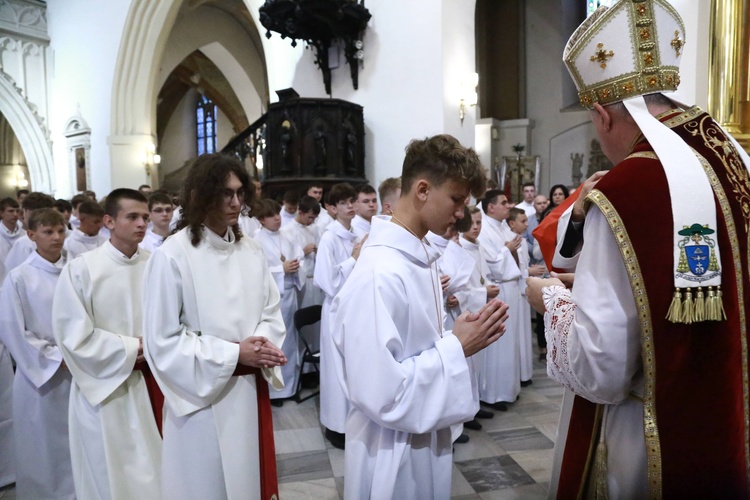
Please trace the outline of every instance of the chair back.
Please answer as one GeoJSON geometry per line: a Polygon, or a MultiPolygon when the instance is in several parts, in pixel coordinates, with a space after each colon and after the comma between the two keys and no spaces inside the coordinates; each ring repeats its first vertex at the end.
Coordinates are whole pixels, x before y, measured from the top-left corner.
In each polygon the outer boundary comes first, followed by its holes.
{"type": "Polygon", "coordinates": [[[316,323],[321,320],[322,309],[322,305],[314,305],[299,309],[295,312],[293,321],[296,329],[299,331],[302,327],[311,325],[316,323]]]}

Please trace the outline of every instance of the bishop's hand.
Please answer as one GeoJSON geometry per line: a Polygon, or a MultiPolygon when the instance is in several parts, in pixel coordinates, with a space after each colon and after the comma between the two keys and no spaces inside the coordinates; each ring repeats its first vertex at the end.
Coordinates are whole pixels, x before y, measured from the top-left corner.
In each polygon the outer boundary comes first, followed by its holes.
{"type": "Polygon", "coordinates": [[[505,332],[505,322],[508,317],[508,305],[496,299],[492,299],[476,313],[464,312],[456,319],[452,333],[457,337],[461,344],[466,357],[473,355],[498,340],[505,332]]]}
{"type": "Polygon", "coordinates": [[[542,288],[550,286],[566,286],[559,278],[549,278],[545,279],[529,277],[526,280],[527,285],[526,292],[527,299],[529,303],[538,313],[543,314],[546,312],[543,299],[542,288]]]}
{"type": "Polygon", "coordinates": [[[239,343],[240,349],[239,360],[239,364],[260,368],[271,368],[277,366],[282,366],[286,364],[287,360],[283,352],[265,337],[257,336],[252,336],[245,339],[239,343]]]}

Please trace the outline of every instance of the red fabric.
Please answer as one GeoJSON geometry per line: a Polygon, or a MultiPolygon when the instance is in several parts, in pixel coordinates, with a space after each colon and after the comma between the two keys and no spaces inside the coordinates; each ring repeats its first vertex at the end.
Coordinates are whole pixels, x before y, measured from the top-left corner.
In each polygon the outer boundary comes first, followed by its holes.
{"type": "Polygon", "coordinates": [[[558,206],[553,209],[531,233],[539,243],[540,247],[547,269],[561,273],[570,271],[561,269],[553,267],[552,263],[557,243],[557,233],[558,221],[567,208],[575,203],[581,191],[581,186],[558,206]]]}
{"type": "MultiPolygon", "coordinates": [[[[665,319],[674,291],[672,250],[673,246],[671,204],[666,177],[658,160],[643,158],[625,159],[597,184],[596,188],[604,194],[615,207],[626,228],[638,259],[646,290],[651,316],[655,357],[655,397],[656,419],[661,450],[662,494],[666,498],[746,498],[748,490],[744,442],[746,427],[743,403],[742,343],[738,303],[737,272],[742,276],[745,305],[750,304],[750,281],[748,277],[748,238],[742,206],[722,159],[725,139],[708,115],[703,114],[672,129],[711,163],[725,191],[732,210],[740,248],[741,268],[734,268],[729,235],[720,205],[716,202],[718,226],[716,235],[721,251],[723,301],[728,320],[719,322],[710,321],[690,324],[674,324],[665,319]]],[[[636,146],[635,151],[652,151],[645,141],[636,146]]],[[[738,159],[729,155],[729,161],[738,159]]]]}
{"type": "Polygon", "coordinates": [[[147,363],[145,362],[136,363],[134,369],[142,372],[147,389],[152,409],[160,435],[162,435],[162,422],[164,401],[164,397],[147,363]]]}
{"type": "Polygon", "coordinates": [[[258,368],[238,364],[232,376],[254,375],[256,380],[257,403],[258,409],[260,461],[261,499],[268,500],[274,498],[278,499],[278,484],[273,427],[273,423],[268,384],[258,368]]]}
{"type": "Polygon", "coordinates": [[[583,480],[589,457],[589,452],[595,444],[596,432],[595,426],[597,405],[576,395],[574,400],[562,462],[560,476],[556,498],[560,500],[575,499],[582,497],[583,480]]]}

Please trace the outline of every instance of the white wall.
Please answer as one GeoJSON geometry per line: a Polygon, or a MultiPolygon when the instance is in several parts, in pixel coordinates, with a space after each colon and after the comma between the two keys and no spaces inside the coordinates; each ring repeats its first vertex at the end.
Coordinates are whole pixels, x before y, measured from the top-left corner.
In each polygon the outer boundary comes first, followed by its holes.
{"type": "MultiPolygon", "coordinates": [[[[332,71],[332,96],[362,105],[364,109],[366,161],[366,177],[376,187],[385,177],[400,176],[405,147],[410,140],[446,132],[454,134],[468,147],[474,144],[474,112],[470,109],[462,128],[458,118],[458,100],[454,84],[465,70],[474,73],[474,2],[457,0],[424,0],[419,2],[400,2],[397,9],[391,2],[368,2],[367,7],[372,14],[364,40],[364,67],[359,70],[359,90],[353,90],[348,67],[342,53],[340,67],[332,71]]],[[[321,73],[314,64],[312,51],[300,47],[292,48],[288,39],[282,41],[277,33],[272,35],[266,57],[268,65],[271,102],[276,101],[275,90],[293,86],[302,97],[326,97],[321,73]]]]}
{"type": "Polygon", "coordinates": [[[161,159],[159,170],[161,180],[168,174],[182,167],[186,161],[196,157],[196,125],[195,108],[198,97],[197,90],[189,89],[174,111],[165,129],[159,148],[161,159]]]}
{"type": "MultiPolygon", "coordinates": [[[[525,155],[540,155],[542,175],[538,192],[545,193],[553,183],[551,178],[558,178],[565,174],[557,171],[570,171],[570,159],[563,156],[551,157],[551,138],[566,130],[586,122],[590,119],[587,111],[561,111],[563,101],[562,90],[563,78],[570,78],[562,63],[562,52],[567,39],[566,35],[560,33],[562,10],[561,2],[546,0],[526,0],[526,43],[527,103],[528,118],[532,119],[535,125],[531,133],[531,144],[526,147],[525,155]],[[545,36],[532,36],[541,33],[545,36]]],[[[580,150],[584,152],[585,143],[580,150]]]]}
{"type": "MultiPolygon", "coordinates": [[[[49,31],[54,60],[50,104],[50,127],[53,144],[53,153],[57,175],[57,197],[68,197],[74,193],[74,178],[69,166],[65,139],[62,134],[66,121],[77,113],[77,108],[91,128],[91,147],[92,189],[100,196],[107,194],[111,189],[124,186],[111,186],[110,153],[107,141],[111,128],[112,87],[115,65],[118,55],[119,44],[130,1],[126,0],[111,0],[97,3],[94,9],[90,0],[50,0],[47,4],[49,31]]],[[[130,163],[125,168],[142,170],[144,166],[130,163]]]]}
{"type": "Polygon", "coordinates": [[[221,109],[217,107],[216,112],[217,150],[223,149],[227,144],[239,131],[234,131],[231,123],[228,117],[223,113],[221,109]]]}

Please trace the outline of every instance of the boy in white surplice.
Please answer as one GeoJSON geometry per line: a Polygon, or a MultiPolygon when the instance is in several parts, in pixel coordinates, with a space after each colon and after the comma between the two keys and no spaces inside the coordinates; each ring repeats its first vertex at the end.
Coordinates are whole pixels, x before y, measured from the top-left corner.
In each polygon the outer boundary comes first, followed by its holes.
{"type": "Polygon", "coordinates": [[[484,191],[485,177],[475,151],[463,147],[451,136],[442,135],[411,142],[407,149],[402,174],[402,195],[391,219],[374,218],[369,236],[355,268],[333,302],[331,312],[336,355],[343,367],[343,385],[351,405],[346,424],[346,450],[345,497],[353,499],[376,498],[416,498],[449,499],[451,490],[452,444],[461,423],[472,419],[480,408],[467,358],[494,342],[502,335],[506,307],[495,299],[473,314],[465,313],[457,318],[452,331],[443,331],[442,307],[443,297],[439,273],[435,264],[440,253],[423,238],[428,231],[443,235],[449,225],[464,216],[464,202],[470,192],[478,196],[484,191]]]}

